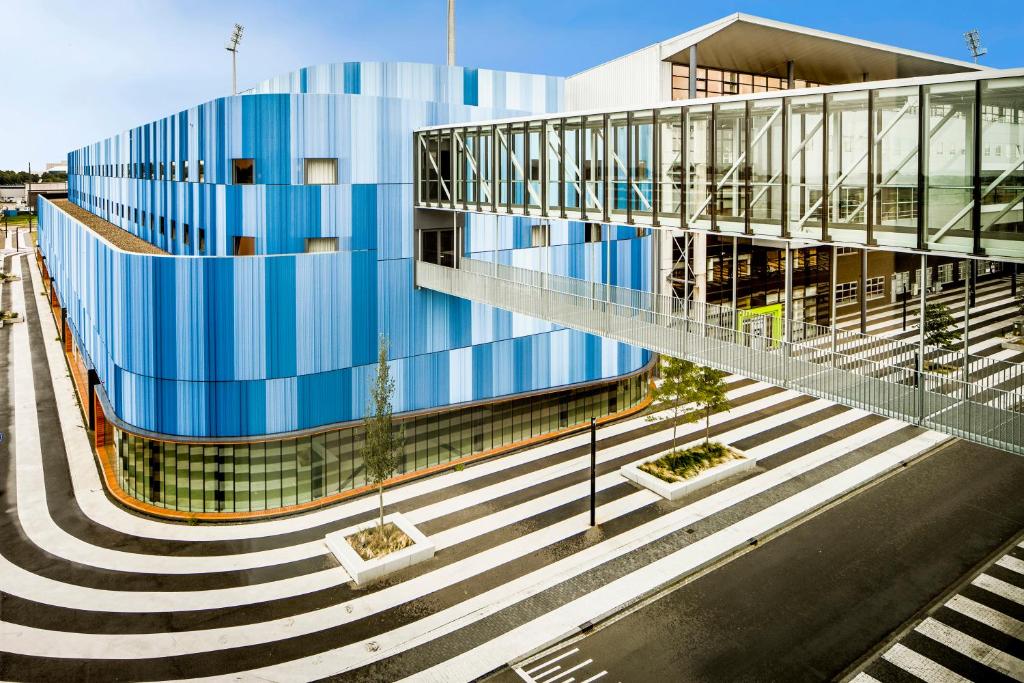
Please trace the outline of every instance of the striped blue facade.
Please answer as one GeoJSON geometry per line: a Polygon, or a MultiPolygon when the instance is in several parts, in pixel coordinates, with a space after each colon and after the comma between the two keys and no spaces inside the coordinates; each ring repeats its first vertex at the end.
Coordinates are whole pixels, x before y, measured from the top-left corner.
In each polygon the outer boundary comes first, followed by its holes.
{"type": "MultiPolygon", "coordinates": [[[[373,372],[378,333],[389,337],[397,382],[395,413],[435,408],[619,376],[639,369],[650,359],[645,351],[413,286],[412,132],[416,127],[557,110],[562,102],[561,78],[416,64],[347,63],[307,68],[262,83],[252,94],[217,99],[69,153],[69,195],[73,202],[170,253],[162,256],[122,252],[50,204],[41,205],[39,245],[79,345],[95,367],[111,407],[119,419],[136,429],[182,437],[247,437],[309,429],[362,418],[373,372]],[[338,184],[303,185],[304,158],[338,158],[338,184]],[[172,161],[178,170],[174,180],[132,177],[128,165],[163,164],[168,174],[172,161]],[[232,159],[255,159],[255,185],[231,184],[232,159]],[[337,252],[304,254],[306,238],[337,237],[337,252]],[[144,213],[178,225],[174,239],[136,218],[144,213]],[[255,237],[255,256],[231,257],[234,237],[255,237]],[[205,233],[205,251],[199,251],[198,230],[205,233]],[[192,240],[184,244],[184,224],[190,225],[192,240]],[[189,180],[179,177],[185,161],[189,164],[189,180]],[[198,182],[198,161],[204,164],[203,182],[198,182]]],[[[606,243],[584,243],[582,223],[554,222],[550,249],[530,249],[530,219],[474,216],[466,222],[466,252],[592,280],[643,288],[650,284],[649,239],[623,227],[606,243]]]]}

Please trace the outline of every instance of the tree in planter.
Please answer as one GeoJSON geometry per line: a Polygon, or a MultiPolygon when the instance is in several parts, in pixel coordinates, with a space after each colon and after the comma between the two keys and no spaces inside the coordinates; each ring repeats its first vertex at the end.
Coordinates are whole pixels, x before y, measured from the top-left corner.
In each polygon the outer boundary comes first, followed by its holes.
{"type": "MultiPolygon", "coordinates": [[[[732,406],[726,395],[726,385],[724,381],[726,373],[707,367],[699,367],[694,378],[694,402],[699,410],[703,411],[705,419],[705,449],[710,441],[710,418],[711,414],[720,410],[729,410],[732,406]]],[[[700,414],[695,411],[694,415],[700,414]]]]}
{"type": "Polygon", "coordinates": [[[718,410],[730,408],[730,404],[725,394],[724,373],[680,359],[669,358],[662,366],[662,383],[652,391],[652,407],[656,412],[668,411],[667,416],[660,418],[652,416],[648,417],[649,421],[671,420],[673,425],[672,442],[672,451],[676,449],[677,427],[679,423],[694,423],[703,415],[705,419],[705,443],[709,443],[710,433],[710,415],[718,410]],[[686,412],[686,407],[690,404],[696,405],[697,410],[686,412]]]}
{"type": "Polygon", "coordinates": [[[948,350],[954,350],[953,346],[960,342],[960,334],[953,329],[955,322],[947,305],[940,303],[926,304],[925,310],[924,329],[926,343],[933,346],[948,350]]]}
{"type": "Polygon", "coordinates": [[[365,425],[365,437],[364,460],[370,483],[378,488],[379,500],[379,511],[378,532],[382,542],[384,538],[384,516],[383,483],[393,476],[399,465],[403,446],[404,435],[394,429],[392,422],[393,411],[391,402],[395,388],[394,381],[391,377],[388,361],[388,341],[382,334],[379,340],[377,369],[371,390],[365,425]]]}
{"type": "Polygon", "coordinates": [[[687,419],[686,406],[693,401],[694,374],[699,366],[691,362],[667,356],[661,367],[661,381],[651,392],[652,401],[651,407],[654,412],[668,412],[664,417],[658,417],[652,414],[646,418],[650,422],[672,420],[672,451],[676,450],[677,428],[680,421],[688,423],[694,420],[687,419]]]}

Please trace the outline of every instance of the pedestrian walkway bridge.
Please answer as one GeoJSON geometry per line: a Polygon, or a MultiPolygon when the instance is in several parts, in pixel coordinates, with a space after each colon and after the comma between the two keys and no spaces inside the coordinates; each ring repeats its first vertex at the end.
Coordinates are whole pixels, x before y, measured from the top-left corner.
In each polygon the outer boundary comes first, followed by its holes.
{"type": "Polygon", "coordinates": [[[762,381],[1024,455],[1024,365],[925,346],[900,340],[765,316],[760,318],[728,307],[684,301],[677,298],[462,257],[455,268],[417,260],[415,267],[416,285],[522,314],[762,381]]]}
{"type": "Polygon", "coordinates": [[[1024,69],[871,82],[674,102],[637,109],[566,113],[423,128],[414,134],[415,205],[421,208],[702,231],[767,238],[1024,261],[1024,69]]]}

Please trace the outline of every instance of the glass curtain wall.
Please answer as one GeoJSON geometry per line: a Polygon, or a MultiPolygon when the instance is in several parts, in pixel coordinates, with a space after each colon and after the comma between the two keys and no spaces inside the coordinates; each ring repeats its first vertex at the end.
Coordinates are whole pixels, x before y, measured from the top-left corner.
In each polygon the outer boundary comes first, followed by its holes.
{"type": "Polygon", "coordinates": [[[745,230],[746,202],[746,156],[747,130],[746,103],[742,101],[715,105],[714,163],[713,172],[715,199],[714,214],[717,227],[721,232],[742,234],[745,230]]]}
{"type": "Polygon", "coordinates": [[[418,132],[418,202],[422,205],[446,208],[453,205],[464,207],[487,202],[482,159],[498,180],[497,211],[642,226],[663,225],[769,237],[791,237],[827,243],[918,249],[996,257],[1024,258],[1024,131],[1020,120],[1024,106],[1024,77],[931,82],[899,87],[845,89],[645,110],[496,124],[497,140],[488,142],[479,126],[418,132]],[[455,183],[449,155],[457,154],[455,183]]]}
{"type": "Polygon", "coordinates": [[[687,209],[687,225],[708,229],[712,227],[713,194],[712,157],[713,137],[712,132],[712,107],[707,105],[688,108],[687,121],[688,133],[686,142],[687,158],[687,176],[685,201],[687,209]]]}
{"type": "Polygon", "coordinates": [[[792,98],[790,106],[789,137],[790,160],[788,210],[789,231],[792,236],[818,239],[822,237],[823,221],[823,157],[825,138],[824,99],[820,94],[792,98]]]}
{"type": "MultiPolygon", "coordinates": [[[[314,435],[255,443],[217,444],[184,444],[159,441],[116,429],[115,440],[117,475],[122,489],[134,498],[168,509],[189,512],[249,512],[275,509],[298,504],[367,485],[362,455],[365,438],[362,426],[351,426],[314,435]]],[[[589,422],[590,417],[602,417],[632,408],[646,398],[650,374],[644,372],[609,384],[420,416],[397,421],[405,428],[404,456],[397,474],[412,472],[589,422]]]]}
{"type": "Polygon", "coordinates": [[[970,252],[974,249],[971,225],[973,198],[974,162],[973,136],[975,123],[975,82],[930,85],[925,88],[925,117],[928,133],[925,143],[926,229],[927,244],[931,249],[964,252],[970,252]]]}
{"type": "Polygon", "coordinates": [[[868,163],[869,93],[864,91],[828,95],[828,135],[827,206],[828,231],[832,240],[859,243],[865,243],[867,239],[867,219],[868,163]]]}
{"type": "Polygon", "coordinates": [[[980,247],[989,255],[1020,257],[1024,252],[1024,77],[983,81],[981,89],[980,247]]]}
{"type": "Polygon", "coordinates": [[[658,155],[659,165],[658,169],[659,187],[657,210],[660,224],[679,228],[682,212],[682,198],[684,155],[681,122],[681,109],[666,109],[658,112],[658,155]]]}
{"type": "Polygon", "coordinates": [[[911,248],[917,246],[918,202],[917,194],[919,137],[918,127],[919,107],[919,90],[916,86],[877,90],[874,96],[874,186],[873,235],[878,245],[911,248]]]}
{"type": "Polygon", "coordinates": [[[783,99],[752,101],[750,110],[752,137],[750,147],[750,191],[749,213],[752,232],[764,235],[781,236],[783,196],[782,176],[784,147],[783,132],[783,99]]]}

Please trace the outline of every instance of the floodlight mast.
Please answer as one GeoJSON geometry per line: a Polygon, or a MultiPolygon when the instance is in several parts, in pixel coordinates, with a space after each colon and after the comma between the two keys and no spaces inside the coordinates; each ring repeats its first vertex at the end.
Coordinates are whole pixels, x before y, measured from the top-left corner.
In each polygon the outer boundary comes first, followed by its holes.
{"type": "Polygon", "coordinates": [[[987,48],[982,47],[981,42],[980,33],[977,29],[973,29],[963,34],[966,43],[975,63],[978,63],[978,58],[987,54],[987,48]]]}
{"type": "Polygon", "coordinates": [[[231,53],[232,57],[232,95],[238,95],[237,84],[237,66],[236,62],[238,47],[244,31],[244,27],[240,24],[236,23],[225,49],[231,53]]]}

